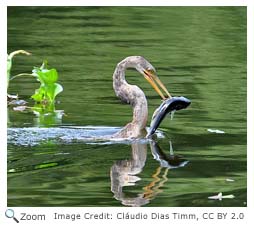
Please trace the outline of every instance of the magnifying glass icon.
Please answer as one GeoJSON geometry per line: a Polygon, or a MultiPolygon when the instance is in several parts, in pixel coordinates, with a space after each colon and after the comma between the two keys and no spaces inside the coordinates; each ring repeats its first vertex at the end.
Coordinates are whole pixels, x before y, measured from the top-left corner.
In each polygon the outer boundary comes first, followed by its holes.
{"type": "Polygon", "coordinates": [[[19,221],[14,215],[14,210],[12,209],[7,209],[5,212],[5,216],[8,218],[13,218],[18,224],[19,222],[19,221]]]}

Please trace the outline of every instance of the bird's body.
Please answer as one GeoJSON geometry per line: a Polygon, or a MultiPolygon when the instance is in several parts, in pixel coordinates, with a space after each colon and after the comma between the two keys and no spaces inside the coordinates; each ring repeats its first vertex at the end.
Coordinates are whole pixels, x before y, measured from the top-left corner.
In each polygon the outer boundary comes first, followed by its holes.
{"type": "Polygon", "coordinates": [[[123,102],[131,105],[133,109],[133,120],[129,123],[118,132],[111,137],[118,138],[138,138],[146,135],[146,127],[148,116],[148,106],[146,97],[143,91],[137,86],[128,84],[125,78],[125,73],[126,69],[130,68],[134,68],[142,74],[145,75],[144,76],[164,100],[165,98],[156,84],[155,85],[154,79],[161,86],[168,96],[170,96],[168,92],[164,86],[160,81],[156,75],[154,67],[146,60],[140,56],[129,56],[117,64],[116,68],[113,75],[113,87],[115,91],[117,97],[119,97],[123,102]]]}

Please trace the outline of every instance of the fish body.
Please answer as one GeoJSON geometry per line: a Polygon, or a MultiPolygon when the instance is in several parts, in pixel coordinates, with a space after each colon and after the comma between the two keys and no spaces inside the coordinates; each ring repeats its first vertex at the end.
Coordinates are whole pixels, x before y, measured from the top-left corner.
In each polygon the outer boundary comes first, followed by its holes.
{"type": "Polygon", "coordinates": [[[149,130],[148,131],[147,137],[151,136],[156,130],[159,126],[162,121],[168,113],[170,113],[183,109],[187,108],[191,103],[192,102],[188,99],[182,96],[178,97],[172,97],[165,100],[162,103],[155,111],[152,117],[152,118],[149,130]]]}

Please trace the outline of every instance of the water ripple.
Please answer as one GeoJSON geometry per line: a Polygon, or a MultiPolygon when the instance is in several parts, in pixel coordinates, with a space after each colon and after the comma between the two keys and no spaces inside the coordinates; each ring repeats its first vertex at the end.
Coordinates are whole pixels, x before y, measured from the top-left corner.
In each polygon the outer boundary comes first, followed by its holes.
{"type": "MultiPolygon", "coordinates": [[[[121,143],[128,144],[138,140],[140,144],[141,143],[147,143],[149,139],[121,139],[111,138],[112,135],[121,129],[120,127],[95,126],[94,126],[79,126],[75,127],[66,127],[44,128],[35,127],[19,128],[8,128],[7,140],[9,144],[25,146],[35,146],[40,144],[52,142],[61,144],[66,143],[84,142],[88,144],[110,144],[121,143]]],[[[163,132],[157,131],[157,138],[164,138],[163,132]]]]}

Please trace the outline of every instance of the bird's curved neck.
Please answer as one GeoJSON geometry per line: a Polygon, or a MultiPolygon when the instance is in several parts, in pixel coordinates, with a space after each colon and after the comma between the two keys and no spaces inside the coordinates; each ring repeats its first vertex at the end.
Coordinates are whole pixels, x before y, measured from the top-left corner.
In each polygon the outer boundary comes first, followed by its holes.
{"type": "Polygon", "coordinates": [[[146,127],[148,115],[148,110],[147,101],[144,92],[137,86],[128,84],[128,83],[125,78],[125,72],[127,68],[132,68],[135,66],[129,66],[131,65],[127,62],[123,61],[119,63],[118,64],[114,72],[113,77],[113,86],[116,94],[123,102],[128,103],[133,107],[133,119],[131,124],[135,125],[136,126],[141,129],[143,129],[146,127]]]}
{"type": "Polygon", "coordinates": [[[115,69],[113,76],[113,87],[115,91],[117,96],[118,96],[118,92],[117,94],[118,88],[119,88],[124,84],[129,84],[126,82],[125,75],[125,70],[127,69],[127,65],[124,61],[120,61],[122,62],[118,63],[115,69]]]}

